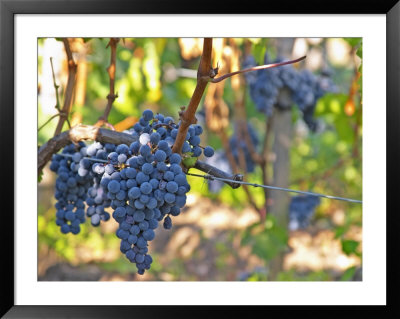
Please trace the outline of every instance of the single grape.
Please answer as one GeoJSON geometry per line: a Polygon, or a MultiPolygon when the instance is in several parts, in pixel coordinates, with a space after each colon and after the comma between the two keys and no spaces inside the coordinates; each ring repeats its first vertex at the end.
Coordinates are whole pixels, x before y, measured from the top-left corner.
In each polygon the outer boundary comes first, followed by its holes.
{"type": "Polygon", "coordinates": [[[203,151],[205,156],[208,157],[212,157],[214,154],[214,149],[212,147],[208,146],[207,145],[204,149],[204,151],[203,151]]]}

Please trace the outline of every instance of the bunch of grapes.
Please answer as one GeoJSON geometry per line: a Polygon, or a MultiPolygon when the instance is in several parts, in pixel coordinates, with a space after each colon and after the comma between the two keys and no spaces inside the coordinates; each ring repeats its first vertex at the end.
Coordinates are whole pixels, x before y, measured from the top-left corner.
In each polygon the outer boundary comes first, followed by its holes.
{"type": "MultiPolygon", "coordinates": [[[[245,73],[246,80],[249,86],[250,91],[250,95],[252,99],[255,104],[258,111],[265,114],[269,116],[272,115],[273,107],[276,104],[279,91],[279,89],[284,85],[279,76],[279,68],[272,68],[267,70],[259,70],[251,72],[245,73]]],[[[253,56],[249,55],[245,59],[243,65],[244,68],[248,68],[256,65],[256,62],[253,56]]],[[[264,64],[270,63],[268,59],[268,55],[266,53],[264,59],[264,64]]]]}
{"type": "MultiPolygon", "coordinates": [[[[210,165],[216,167],[217,167],[221,170],[228,173],[232,173],[232,170],[228,160],[224,151],[222,150],[216,150],[214,156],[207,158],[206,158],[205,162],[210,165]]],[[[219,192],[224,185],[225,184],[221,181],[215,180],[208,180],[208,189],[210,192],[215,194],[219,192]]]]}
{"type": "MultiPolygon", "coordinates": [[[[336,88],[327,73],[317,76],[308,70],[296,71],[292,65],[285,65],[280,67],[246,73],[246,78],[250,91],[250,95],[258,111],[263,113],[268,116],[272,115],[273,107],[282,108],[287,107],[279,104],[278,98],[280,90],[286,88],[294,102],[302,112],[304,121],[312,131],[316,131],[316,123],[313,117],[317,100],[328,92],[336,92],[336,88]]],[[[249,54],[242,65],[247,68],[256,65],[254,57],[249,54]]],[[[280,57],[275,61],[270,61],[266,52],[264,59],[264,64],[283,62],[284,59],[280,57]]]]}
{"type": "MultiPolygon", "coordinates": [[[[86,148],[82,142],[81,156],[76,158],[77,176],[87,181],[85,190],[82,194],[87,205],[86,215],[91,218],[92,225],[97,226],[101,220],[106,221],[111,217],[104,209],[111,206],[113,218],[120,224],[116,234],[121,240],[120,249],[131,263],[135,263],[139,274],[143,274],[146,269],[150,269],[152,258],[148,252],[148,242],[155,238],[155,230],[161,220],[165,229],[172,229],[172,218],[179,215],[186,202],[186,193],[191,189],[181,165],[183,157],[198,157],[203,153],[207,158],[214,155],[213,147],[207,146],[203,149],[200,145],[200,136],[204,129],[199,125],[191,125],[182,148],[182,155],[172,152],[172,147],[176,139],[180,123],[175,124],[172,117],[165,117],[161,114],[154,115],[151,110],[145,110],[140,119],[127,133],[132,135],[133,141],[129,146],[124,144],[117,145],[95,142],[86,148]]],[[[63,153],[53,156],[52,166],[56,166],[56,162],[64,161],[62,154],[76,152],[72,144],[63,149],[63,153]]]]}
{"type": "MultiPolygon", "coordinates": [[[[240,165],[240,151],[244,154],[245,163],[247,172],[253,172],[255,167],[255,163],[253,161],[248,145],[246,141],[243,137],[240,137],[239,131],[237,126],[235,126],[235,131],[229,141],[229,146],[237,164],[240,165]]],[[[252,145],[256,150],[259,144],[259,139],[257,135],[256,131],[251,124],[247,121],[247,128],[250,138],[252,145]]]]}
{"type": "Polygon", "coordinates": [[[316,208],[320,203],[320,198],[315,196],[309,195],[302,195],[298,196],[293,196],[290,203],[289,210],[289,230],[295,230],[307,227],[314,213],[316,208]]]}
{"type": "Polygon", "coordinates": [[[315,131],[317,127],[316,123],[313,117],[317,101],[328,92],[336,92],[336,88],[333,83],[328,76],[324,74],[318,77],[308,70],[304,69],[298,73],[298,83],[297,87],[293,92],[293,100],[301,110],[303,114],[303,118],[305,122],[311,131],[315,131]]]}

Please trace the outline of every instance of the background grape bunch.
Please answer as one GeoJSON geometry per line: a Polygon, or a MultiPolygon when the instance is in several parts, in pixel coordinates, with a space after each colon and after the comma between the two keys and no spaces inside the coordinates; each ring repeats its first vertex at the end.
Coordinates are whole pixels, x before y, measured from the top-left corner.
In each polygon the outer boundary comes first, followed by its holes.
{"type": "Polygon", "coordinates": [[[101,222],[109,220],[110,214],[104,209],[111,207],[113,218],[120,224],[115,234],[121,241],[120,250],[130,262],[135,263],[139,274],[144,274],[146,269],[150,269],[152,258],[148,252],[148,242],[155,238],[155,230],[162,220],[164,229],[172,229],[172,218],[179,215],[186,202],[186,194],[190,189],[182,163],[186,158],[203,156],[210,157],[214,156],[214,150],[211,146],[200,147],[200,136],[204,129],[199,125],[190,125],[182,149],[182,155],[172,152],[172,147],[177,136],[180,123],[176,124],[172,117],[165,117],[159,113],[155,115],[151,110],[145,110],[140,119],[131,129],[124,132],[134,137],[130,146],[123,144],[118,145],[95,142],[88,146],[83,142],[66,146],[60,154],[53,155],[50,169],[58,174],[56,185],[56,222],[61,228],[61,232],[78,234],[80,230],[79,224],[85,223],[85,210],[93,226],[98,226],[101,222]]]}
{"type": "MultiPolygon", "coordinates": [[[[245,74],[246,80],[248,84],[250,96],[259,112],[266,114],[267,116],[271,116],[273,111],[274,106],[281,109],[287,107],[280,104],[278,100],[279,91],[286,88],[290,94],[292,100],[299,108],[302,112],[304,121],[312,132],[316,131],[317,125],[313,117],[317,100],[329,92],[336,92],[337,90],[335,86],[331,80],[327,71],[318,76],[306,69],[301,70],[297,70],[291,65],[285,65],[278,68],[273,68],[265,70],[259,70],[245,74]]],[[[255,59],[252,55],[248,55],[243,62],[243,67],[248,68],[256,65],[255,59]]],[[[284,62],[284,58],[278,57],[275,61],[271,61],[266,53],[264,57],[264,64],[284,62]]]]}
{"type": "Polygon", "coordinates": [[[316,207],[320,204],[320,198],[315,196],[309,195],[300,195],[298,196],[293,196],[290,203],[289,208],[289,230],[295,230],[305,228],[309,225],[311,219],[315,212],[316,207]]]}
{"type": "MultiPolygon", "coordinates": [[[[235,125],[234,133],[231,137],[229,141],[229,146],[237,164],[240,165],[240,157],[242,152],[244,156],[246,168],[246,172],[253,172],[255,168],[255,164],[250,153],[249,146],[243,135],[244,134],[240,134],[239,129],[237,125],[235,125]]],[[[251,143],[256,150],[259,145],[259,139],[256,131],[253,127],[250,122],[246,122],[247,128],[251,143]]]]}

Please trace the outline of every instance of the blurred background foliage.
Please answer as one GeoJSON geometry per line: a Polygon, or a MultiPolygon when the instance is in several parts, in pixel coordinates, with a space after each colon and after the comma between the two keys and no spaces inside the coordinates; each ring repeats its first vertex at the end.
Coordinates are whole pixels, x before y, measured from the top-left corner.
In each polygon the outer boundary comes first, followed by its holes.
{"type": "MultiPolygon", "coordinates": [[[[322,198],[306,227],[293,229],[279,222],[273,214],[267,214],[265,218],[251,204],[243,187],[234,190],[226,185],[216,192],[211,191],[207,182],[196,177],[188,176],[191,189],[184,212],[175,219],[173,230],[158,229],[156,238],[149,247],[154,261],[151,269],[143,276],[134,275],[136,268],[119,252],[119,240],[115,235],[117,224],[112,219],[98,228],[92,227],[88,221],[78,235],[62,235],[55,223],[54,190],[55,175],[45,168],[42,181],[38,185],[38,280],[238,280],[261,281],[267,280],[304,281],[361,280],[362,258],[362,205],[322,198]]],[[[329,67],[332,80],[337,87],[337,92],[327,94],[318,100],[314,115],[320,127],[315,133],[307,128],[297,107],[291,107],[293,134],[290,143],[290,188],[358,199],[362,199],[362,165],[361,38],[299,38],[294,40],[293,56],[307,55],[307,60],[294,68],[308,69],[317,74],[324,68],[329,67]]],[[[151,38],[124,39],[117,44],[116,79],[115,88],[118,95],[108,120],[120,131],[130,128],[138,119],[143,110],[148,108],[177,118],[180,106],[187,105],[196,85],[196,74],[202,48],[202,39],[151,38]]],[[[71,48],[78,67],[73,103],[69,118],[72,126],[80,123],[93,125],[103,113],[109,91],[109,80],[107,68],[110,63],[110,51],[107,47],[108,38],[75,39],[71,40],[71,48]]],[[[50,62],[52,56],[56,81],[60,88],[61,105],[68,74],[66,58],[62,42],[54,38],[38,39],[38,128],[56,113],[56,98],[50,62]]],[[[214,65],[223,60],[224,51],[236,52],[241,62],[246,52],[252,54],[258,64],[263,64],[266,52],[273,58],[277,56],[277,39],[214,39],[214,65]]],[[[235,91],[238,85],[232,77],[222,87],[222,98],[226,107],[226,116],[218,118],[217,125],[223,125],[227,137],[233,135],[235,119],[235,91]]],[[[201,143],[213,146],[217,150],[223,149],[224,144],[207,117],[206,102],[207,90],[196,116],[205,129],[201,143]]],[[[258,112],[248,92],[245,81],[239,84],[245,89],[245,115],[261,140],[265,137],[266,114],[258,112]]],[[[56,117],[38,131],[38,145],[42,145],[53,136],[57,122],[56,117]]],[[[266,203],[263,189],[249,187],[250,196],[261,212],[266,203]]],[[[263,184],[261,168],[257,165],[254,171],[245,175],[247,181],[263,184]]],[[[269,175],[273,176],[273,166],[269,165],[269,175]]],[[[269,150],[273,162],[273,151],[269,150]]]]}

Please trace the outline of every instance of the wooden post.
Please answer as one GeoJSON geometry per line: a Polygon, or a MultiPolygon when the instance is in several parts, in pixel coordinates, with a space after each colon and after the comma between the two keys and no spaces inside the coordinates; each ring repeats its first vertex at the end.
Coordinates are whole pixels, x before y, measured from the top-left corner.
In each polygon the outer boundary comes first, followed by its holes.
{"type": "MultiPolygon", "coordinates": [[[[292,117],[291,106],[293,102],[287,89],[280,90],[277,103],[282,107],[280,108],[274,107],[271,132],[273,135],[273,142],[272,151],[274,155],[273,170],[273,185],[276,186],[288,188],[290,175],[290,149],[292,138],[292,117]]],[[[268,210],[276,219],[278,227],[287,228],[288,222],[288,209],[290,197],[288,193],[277,191],[270,191],[271,201],[271,205],[268,210]]],[[[283,251],[269,263],[269,280],[276,280],[278,273],[282,270],[284,257],[283,251]]],[[[278,53],[286,58],[291,58],[294,39],[292,38],[279,39],[278,44],[278,53]]]]}

